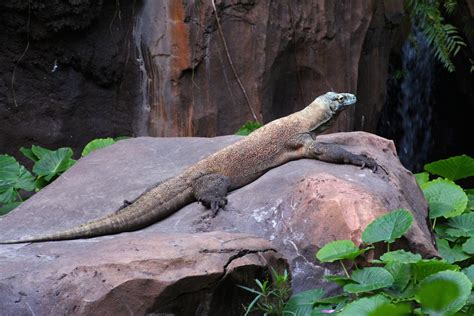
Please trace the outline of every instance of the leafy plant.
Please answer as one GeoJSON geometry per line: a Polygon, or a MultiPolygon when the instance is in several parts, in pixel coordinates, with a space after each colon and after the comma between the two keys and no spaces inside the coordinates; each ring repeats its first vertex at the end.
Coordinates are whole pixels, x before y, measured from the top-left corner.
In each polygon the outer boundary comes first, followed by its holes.
{"type": "MultiPolygon", "coordinates": [[[[34,145],[29,148],[20,147],[20,152],[26,157],[34,162],[32,172],[28,171],[24,166],[20,165],[16,159],[8,155],[0,155],[0,215],[4,215],[19,205],[23,200],[22,191],[30,192],[34,191],[38,191],[53,181],[60,175],[70,168],[77,161],[73,159],[73,152],[71,148],[66,147],[55,150],[48,149],[34,145]]],[[[121,138],[113,139],[109,137],[104,139],[96,139],[88,143],[82,152],[82,157],[95,150],[111,145],[121,138]]]]}
{"type": "Polygon", "coordinates": [[[234,134],[237,135],[246,136],[248,135],[257,129],[263,126],[264,125],[259,122],[253,121],[248,121],[234,134]]]}
{"type": "Polygon", "coordinates": [[[458,3],[454,0],[445,1],[435,0],[406,0],[405,3],[412,21],[418,24],[425,35],[429,44],[432,48],[436,59],[440,61],[449,72],[453,72],[455,68],[452,57],[456,56],[462,47],[466,47],[465,42],[459,34],[457,28],[450,24],[446,23],[440,9],[442,3],[444,3],[444,7],[447,13],[452,14],[456,9],[458,3]]]}
{"type": "MultiPolygon", "coordinates": [[[[286,300],[287,302],[291,294],[291,288],[288,274],[286,270],[282,274],[278,274],[272,267],[271,274],[272,272],[272,282],[269,280],[261,281],[257,279],[255,281],[259,289],[255,289],[239,285],[239,287],[249,292],[256,294],[256,296],[250,304],[246,308],[246,315],[255,310],[263,311],[267,315],[281,315],[285,306],[286,300]]],[[[304,305],[304,300],[299,300],[298,298],[295,300],[304,305]]],[[[310,294],[306,294],[306,296],[315,297],[310,294]]]]}

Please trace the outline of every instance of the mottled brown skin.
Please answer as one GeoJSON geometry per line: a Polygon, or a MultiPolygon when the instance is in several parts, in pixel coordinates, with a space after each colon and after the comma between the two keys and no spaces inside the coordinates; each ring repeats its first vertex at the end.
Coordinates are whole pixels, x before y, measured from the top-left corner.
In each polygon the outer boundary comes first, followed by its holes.
{"type": "Polygon", "coordinates": [[[377,168],[372,159],[359,155],[355,155],[333,144],[318,143],[315,139],[316,135],[328,128],[342,110],[356,102],[355,96],[347,93],[329,92],[319,97],[303,110],[271,122],[239,141],[213,154],[190,167],[181,174],[162,183],[146,192],[130,204],[111,214],[72,229],[49,235],[8,241],[0,241],[0,244],[61,240],[85,238],[136,230],[146,227],[170,215],[189,203],[197,200],[215,212],[225,206],[227,192],[237,189],[253,181],[270,169],[292,160],[304,158],[320,159],[329,162],[354,164],[363,167],[377,168]]]}

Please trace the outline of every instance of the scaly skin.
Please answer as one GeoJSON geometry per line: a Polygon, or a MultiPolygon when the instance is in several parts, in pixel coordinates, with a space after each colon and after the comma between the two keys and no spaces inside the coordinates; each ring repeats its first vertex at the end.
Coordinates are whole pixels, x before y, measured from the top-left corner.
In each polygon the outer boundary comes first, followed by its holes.
{"type": "Polygon", "coordinates": [[[80,226],[53,234],[17,240],[0,241],[0,244],[63,240],[93,237],[141,229],[167,217],[189,203],[198,200],[215,212],[227,203],[226,194],[253,181],[270,169],[292,160],[303,158],[310,158],[339,163],[348,163],[375,168],[375,162],[368,157],[352,154],[334,145],[315,142],[315,136],[329,127],[341,111],[357,102],[353,94],[329,92],[317,98],[301,111],[271,122],[239,141],[213,154],[190,167],[181,174],[162,183],[145,193],[129,205],[109,215],[86,223],[80,226]]]}

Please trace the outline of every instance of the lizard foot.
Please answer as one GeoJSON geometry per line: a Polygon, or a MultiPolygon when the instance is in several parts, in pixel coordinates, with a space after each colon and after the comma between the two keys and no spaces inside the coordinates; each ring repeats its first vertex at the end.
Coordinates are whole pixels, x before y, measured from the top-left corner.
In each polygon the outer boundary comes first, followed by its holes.
{"type": "Polygon", "coordinates": [[[223,209],[227,202],[226,196],[229,186],[230,181],[228,177],[223,175],[215,174],[209,174],[196,178],[192,184],[193,188],[194,195],[197,200],[207,208],[211,209],[212,217],[215,217],[220,209],[223,209]]]}

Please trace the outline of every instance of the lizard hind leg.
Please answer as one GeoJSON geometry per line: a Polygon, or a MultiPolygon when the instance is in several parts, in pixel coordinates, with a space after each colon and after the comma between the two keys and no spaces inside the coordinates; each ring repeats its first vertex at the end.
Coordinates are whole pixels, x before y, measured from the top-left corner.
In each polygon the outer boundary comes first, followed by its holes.
{"type": "Polygon", "coordinates": [[[223,175],[217,174],[208,174],[197,178],[192,182],[193,191],[195,198],[207,208],[210,208],[213,214],[213,217],[216,216],[218,211],[223,208],[227,204],[227,200],[226,196],[229,189],[230,183],[229,177],[223,175]]]}

